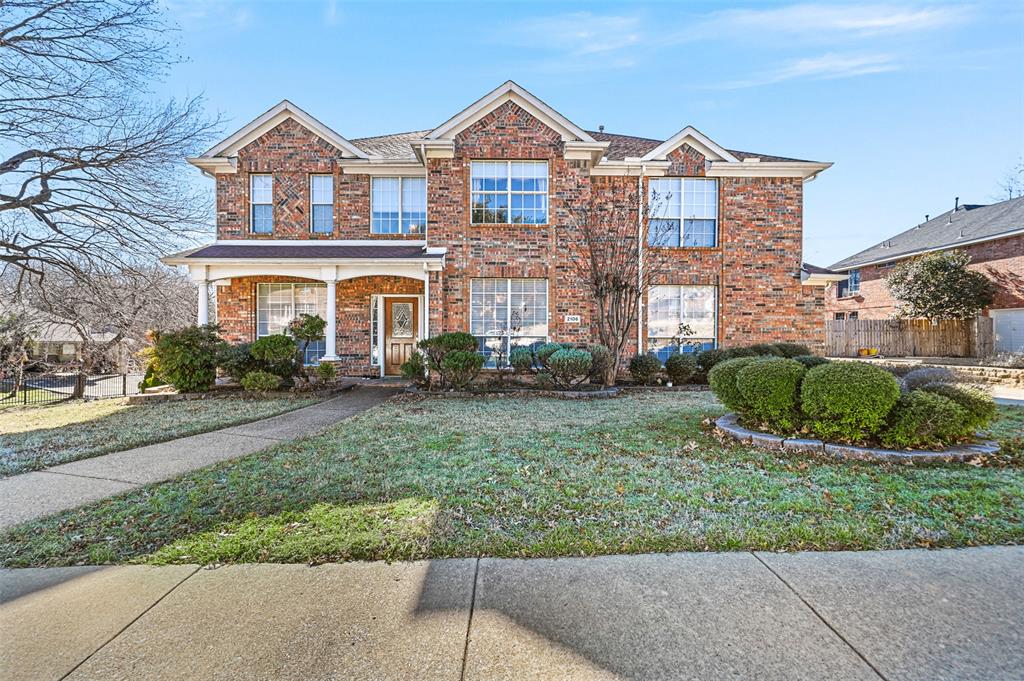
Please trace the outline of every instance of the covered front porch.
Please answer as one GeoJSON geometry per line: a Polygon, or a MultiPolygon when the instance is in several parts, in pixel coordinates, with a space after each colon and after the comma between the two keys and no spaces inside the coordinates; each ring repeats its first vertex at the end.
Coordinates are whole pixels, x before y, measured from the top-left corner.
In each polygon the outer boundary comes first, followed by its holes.
{"type": "Polygon", "coordinates": [[[187,266],[198,288],[198,324],[217,322],[225,339],[234,343],[251,342],[260,337],[284,332],[290,321],[302,313],[321,315],[327,323],[324,338],[307,346],[304,359],[307,363],[332,362],[346,375],[372,376],[398,374],[400,364],[412,353],[418,340],[430,336],[431,290],[439,290],[444,249],[427,249],[424,245],[394,244],[319,242],[295,244],[221,243],[164,258],[166,264],[187,266]],[[215,308],[211,316],[211,297],[215,308]]]}

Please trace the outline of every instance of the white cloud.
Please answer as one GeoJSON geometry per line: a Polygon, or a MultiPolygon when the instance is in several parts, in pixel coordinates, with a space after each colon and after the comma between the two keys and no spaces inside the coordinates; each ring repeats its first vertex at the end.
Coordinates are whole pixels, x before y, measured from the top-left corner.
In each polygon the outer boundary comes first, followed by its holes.
{"type": "Polygon", "coordinates": [[[807,79],[824,80],[839,79],[900,70],[902,66],[896,56],[889,54],[866,54],[854,55],[829,53],[819,56],[795,59],[777,68],[760,72],[749,78],[719,84],[716,88],[727,89],[735,89],[773,84],[798,79],[807,79]]]}
{"type": "Polygon", "coordinates": [[[638,16],[620,15],[598,15],[588,12],[576,12],[567,14],[525,20],[513,29],[516,42],[527,46],[545,48],[575,56],[593,55],[621,50],[640,43],[643,37],[640,28],[641,21],[638,16]]]}
{"type": "Polygon", "coordinates": [[[252,25],[253,17],[250,8],[243,3],[233,0],[169,0],[166,4],[169,13],[176,21],[182,29],[192,31],[204,31],[228,29],[243,30],[252,25]]]}
{"type": "Polygon", "coordinates": [[[337,0],[327,0],[324,16],[324,19],[327,25],[332,26],[336,25],[338,21],[338,13],[337,0]]]}

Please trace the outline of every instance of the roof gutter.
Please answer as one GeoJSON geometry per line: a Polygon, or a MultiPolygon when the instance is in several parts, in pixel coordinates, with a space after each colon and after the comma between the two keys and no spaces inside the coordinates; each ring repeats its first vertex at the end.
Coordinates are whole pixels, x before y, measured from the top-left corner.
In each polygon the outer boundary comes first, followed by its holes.
{"type": "Polygon", "coordinates": [[[896,261],[923,254],[948,250],[954,250],[960,247],[993,241],[1014,236],[1024,235],[1024,228],[1022,228],[999,234],[968,240],[961,242],[912,251],[883,258],[845,265],[838,264],[830,266],[829,269],[841,271],[847,271],[873,265],[896,261]]]}

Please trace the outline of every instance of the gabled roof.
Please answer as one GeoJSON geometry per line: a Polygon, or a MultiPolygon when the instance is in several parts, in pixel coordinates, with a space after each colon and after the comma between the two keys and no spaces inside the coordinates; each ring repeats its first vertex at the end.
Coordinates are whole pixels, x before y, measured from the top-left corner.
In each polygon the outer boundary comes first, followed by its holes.
{"type": "Polygon", "coordinates": [[[711,160],[722,160],[737,163],[740,159],[724,148],[719,145],[692,126],[687,126],[667,140],[647,153],[641,159],[645,161],[665,160],[667,155],[683,144],[688,144],[699,151],[707,158],[711,160]]]}
{"type": "Polygon", "coordinates": [[[339,134],[288,100],[282,101],[206,152],[199,158],[203,159],[234,156],[239,150],[275,127],[285,120],[291,118],[310,130],[340,150],[343,156],[366,158],[366,153],[339,134]]]}
{"type": "Polygon", "coordinates": [[[528,91],[510,79],[428,133],[424,137],[432,140],[449,139],[499,106],[511,100],[562,134],[563,139],[590,142],[596,142],[588,133],[528,91]]]}
{"type": "MultiPolygon", "coordinates": [[[[606,141],[610,143],[607,149],[606,158],[610,160],[623,160],[627,158],[642,158],[664,143],[664,141],[650,138],[610,133],[599,131],[588,131],[597,141],[606,141]]],[[[727,149],[728,152],[742,161],[748,159],[759,159],[766,162],[786,162],[807,163],[811,161],[780,156],[727,149]]]]}
{"type": "Polygon", "coordinates": [[[834,264],[831,269],[846,270],[870,264],[895,260],[926,252],[948,249],[1024,233],[1024,196],[990,205],[962,205],[927,221],[834,264]]]}

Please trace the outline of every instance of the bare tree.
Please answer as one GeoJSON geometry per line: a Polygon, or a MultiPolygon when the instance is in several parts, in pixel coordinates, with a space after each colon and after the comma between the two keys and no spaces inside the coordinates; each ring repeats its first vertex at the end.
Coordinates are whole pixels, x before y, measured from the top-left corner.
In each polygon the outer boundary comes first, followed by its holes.
{"type": "Polygon", "coordinates": [[[147,87],[174,63],[166,37],[174,32],[164,21],[156,0],[0,0],[0,265],[38,274],[49,268],[71,271],[101,262],[125,262],[166,249],[168,244],[202,229],[210,213],[208,193],[191,185],[183,171],[183,160],[208,144],[220,123],[203,117],[201,98],[155,104],[147,87]]]}
{"type": "Polygon", "coordinates": [[[159,265],[121,268],[95,265],[86,270],[72,273],[61,271],[47,272],[44,277],[33,278],[28,297],[33,307],[55,318],[68,322],[82,338],[82,371],[115,369],[125,371],[132,358],[121,351],[126,347],[138,351],[148,342],[147,334],[151,329],[171,330],[187,326],[195,320],[197,304],[193,286],[187,277],[172,269],[159,265]]]}
{"type": "Polygon", "coordinates": [[[0,291],[4,293],[4,303],[0,308],[0,400],[16,397],[21,388],[23,382],[25,366],[28,360],[28,347],[31,340],[31,324],[29,316],[23,305],[1,286],[0,291]]]}
{"type": "Polygon", "coordinates": [[[1024,196],[1024,158],[1020,158],[1018,162],[1005,176],[999,183],[999,187],[1003,191],[996,197],[1000,200],[1007,200],[1024,196]]]}
{"type": "Polygon", "coordinates": [[[669,226],[656,218],[667,197],[654,194],[642,201],[635,192],[621,191],[597,192],[584,202],[570,207],[569,216],[573,229],[560,232],[560,237],[576,241],[561,246],[568,255],[576,276],[584,283],[592,298],[594,317],[600,340],[611,352],[613,359],[603,379],[605,386],[614,384],[619,370],[623,365],[627,349],[636,333],[640,308],[645,295],[665,274],[668,261],[665,249],[656,248],[668,242],[669,226]]]}

